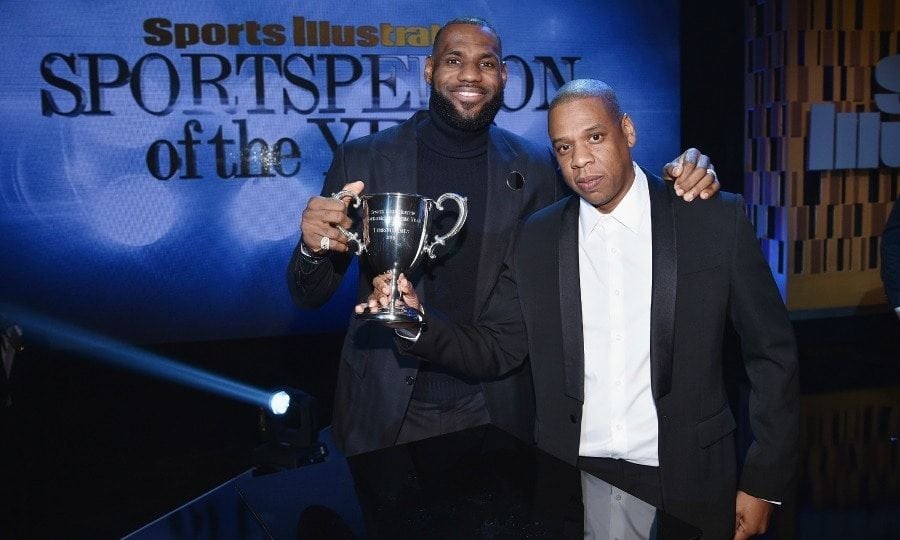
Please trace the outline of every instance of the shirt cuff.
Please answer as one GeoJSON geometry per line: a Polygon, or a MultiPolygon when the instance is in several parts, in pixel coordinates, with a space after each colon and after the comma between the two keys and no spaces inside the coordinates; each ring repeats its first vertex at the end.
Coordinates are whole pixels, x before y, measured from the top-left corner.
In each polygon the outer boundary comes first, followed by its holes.
{"type": "Polygon", "coordinates": [[[900,306],[898,306],[894,308],[895,313],[897,314],[898,318],[900,318],[900,306]]]}
{"type": "MultiPolygon", "coordinates": [[[[414,343],[418,340],[421,335],[424,324],[419,326],[419,327],[417,332],[413,333],[411,330],[403,328],[398,328],[394,330],[396,335],[401,338],[405,340],[410,341],[414,343]]],[[[425,310],[424,305],[420,305],[419,310],[424,316],[425,310]]]]}
{"type": "Polygon", "coordinates": [[[395,334],[399,337],[406,340],[410,341],[414,343],[418,341],[422,331],[421,326],[415,334],[411,331],[407,329],[395,329],[395,334]]]}

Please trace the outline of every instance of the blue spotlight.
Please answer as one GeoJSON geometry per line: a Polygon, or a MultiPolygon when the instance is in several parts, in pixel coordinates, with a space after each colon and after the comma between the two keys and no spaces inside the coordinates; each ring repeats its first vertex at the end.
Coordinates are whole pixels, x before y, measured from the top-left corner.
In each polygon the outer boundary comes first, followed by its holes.
{"type": "Polygon", "coordinates": [[[284,398],[275,399],[271,391],[266,391],[193,367],[179,363],[164,357],[77,327],[10,305],[0,304],[0,311],[18,322],[28,333],[40,336],[55,346],[75,350],[95,359],[130,370],[175,382],[187,386],[238,400],[268,409],[277,402],[287,410],[288,402],[282,405],[284,398]]]}

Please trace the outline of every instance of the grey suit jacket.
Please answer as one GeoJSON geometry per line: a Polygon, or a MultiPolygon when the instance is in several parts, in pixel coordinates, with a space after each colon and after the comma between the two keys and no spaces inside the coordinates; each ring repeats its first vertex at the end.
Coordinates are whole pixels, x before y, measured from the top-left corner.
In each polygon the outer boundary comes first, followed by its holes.
{"type": "MultiPolygon", "coordinates": [[[[351,318],[341,354],[333,418],[334,435],[340,448],[349,455],[394,445],[408,405],[419,363],[416,359],[398,354],[391,330],[376,324],[362,324],[351,318]]],[[[459,294],[475,294],[475,311],[470,322],[480,313],[501,270],[504,256],[522,218],[556,200],[562,191],[550,151],[498,127],[491,126],[488,153],[489,178],[486,207],[490,209],[485,219],[485,230],[490,231],[482,240],[477,276],[473,276],[473,291],[459,294]],[[514,171],[524,176],[524,185],[519,189],[510,188],[506,179],[514,171]]],[[[336,192],[345,184],[355,180],[364,180],[366,193],[391,192],[417,193],[417,156],[416,125],[428,111],[421,111],[400,125],[344,144],[336,152],[322,191],[324,197],[336,192]]],[[[483,379],[483,388],[492,423],[524,439],[531,440],[533,420],[533,397],[529,370],[524,366],[503,375],[483,379]]],[[[352,257],[335,253],[316,266],[304,263],[297,245],[288,269],[288,284],[296,305],[315,309],[329,300],[347,273],[352,257]]],[[[371,291],[371,278],[364,267],[359,277],[358,300],[365,300],[371,291]]]]}
{"type": "MultiPolygon", "coordinates": [[[[674,189],[648,173],[652,218],[651,386],[659,421],[660,476],[666,510],[702,528],[711,539],[733,536],[735,491],[739,488],[766,500],[784,500],[798,461],[799,405],[794,334],[783,303],[745,214],[742,198],[724,192],[705,202],[686,203],[674,195],[674,189]],[[729,318],[740,335],[743,359],[751,384],[750,417],[755,440],[744,463],[741,478],[737,479],[733,431],[736,427],[724,386],[722,353],[724,329],[729,318]]],[[[578,259],[578,199],[574,195],[535,214],[525,223],[484,313],[476,325],[456,325],[428,316],[428,327],[416,343],[399,343],[406,352],[475,376],[490,377],[517,368],[529,354],[536,399],[535,437],[539,447],[574,465],[578,457],[584,389],[584,363],[578,259]]]]}

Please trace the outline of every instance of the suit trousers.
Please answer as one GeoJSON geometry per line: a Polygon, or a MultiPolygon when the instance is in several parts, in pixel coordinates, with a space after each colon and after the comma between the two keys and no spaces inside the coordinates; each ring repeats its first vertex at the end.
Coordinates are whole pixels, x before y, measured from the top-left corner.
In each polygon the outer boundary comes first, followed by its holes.
{"type": "Polygon", "coordinates": [[[660,476],[658,467],[639,465],[620,459],[579,456],[577,463],[578,468],[595,476],[633,495],[658,508],[663,508],[660,476]]]}

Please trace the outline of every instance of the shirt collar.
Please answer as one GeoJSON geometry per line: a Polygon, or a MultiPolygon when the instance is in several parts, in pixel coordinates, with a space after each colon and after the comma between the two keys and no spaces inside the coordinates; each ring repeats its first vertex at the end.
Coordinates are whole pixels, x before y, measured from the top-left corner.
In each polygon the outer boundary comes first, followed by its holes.
{"type": "Polygon", "coordinates": [[[632,162],[635,175],[633,183],[623,198],[613,211],[607,214],[602,213],[583,199],[580,200],[579,220],[581,229],[588,236],[597,226],[605,226],[612,221],[617,222],[633,233],[639,233],[645,213],[649,211],[650,204],[647,178],[643,171],[636,163],[632,162]]]}

